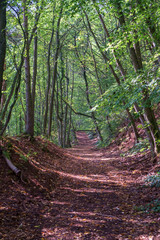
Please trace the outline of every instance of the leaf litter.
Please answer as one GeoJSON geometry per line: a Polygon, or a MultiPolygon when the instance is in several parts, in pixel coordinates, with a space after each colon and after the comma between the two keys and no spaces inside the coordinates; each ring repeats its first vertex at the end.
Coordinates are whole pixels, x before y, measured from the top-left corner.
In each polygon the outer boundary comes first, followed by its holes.
{"type": "Polygon", "coordinates": [[[44,139],[38,137],[32,142],[23,137],[5,138],[0,143],[4,149],[9,141],[10,145],[10,155],[13,163],[22,170],[24,182],[18,179],[8,168],[2,156],[0,158],[0,217],[1,221],[0,228],[0,239],[5,240],[30,240],[63,239],[61,240],[84,239],[95,239],[120,240],[135,239],[156,240],[160,239],[160,221],[159,212],[149,211],[147,213],[145,206],[152,207],[152,203],[160,198],[159,188],[155,187],[144,187],[143,180],[153,167],[149,150],[147,153],[138,153],[132,156],[123,156],[122,153],[132,147],[133,143],[133,139],[129,139],[118,145],[116,141],[111,144],[106,148],[101,149],[97,149],[95,145],[95,139],[90,140],[85,132],[77,132],[78,144],[70,149],[63,149],[44,139]]]}

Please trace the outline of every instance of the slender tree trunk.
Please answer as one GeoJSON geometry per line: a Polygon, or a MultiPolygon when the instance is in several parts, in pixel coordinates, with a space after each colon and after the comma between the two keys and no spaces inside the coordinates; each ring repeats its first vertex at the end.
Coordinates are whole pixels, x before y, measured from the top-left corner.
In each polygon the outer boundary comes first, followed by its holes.
{"type": "MultiPolygon", "coordinates": [[[[77,48],[75,48],[76,50],[76,54],[80,62],[82,68],[84,81],[85,81],[86,89],[86,97],[89,108],[92,109],[92,107],[89,96],[89,89],[88,82],[87,78],[86,71],[85,61],[82,61],[79,55],[77,48]]],[[[101,134],[101,132],[96,119],[95,114],[94,112],[91,112],[91,116],[95,126],[97,134],[101,142],[103,142],[103,138],[101,134]]],[[[76,38],[74,38],[74,41],[76,47],[76,38]]],[[[98,41],[97,42],[98,44],[98,41]]],[[[85,56],[85,53],[84,54],[85,56]]]]}
{"type": "MultiPolygon", "coordinates": [[[[149,123],[149,129],[150,127],[152,138],[153,136],[154,148],[155,154],[160,152],[160,141],[159,143],[160,137],[160,131],[155,117],[154,112],[151,107],[151,102],[149,98],[149,95],[147,87],[145,87],[142,92],[143,96],[143,100],[144,104],[143,103],[145,115],[144,116],[145,120],[149,123]]],[[[143,67],[141,59],[139,55],[136,54],[139,53],[135,51],[134,47],[132,47],[132,43],[129,39],[127,42],[128,49],[130,53],[130,57],[134,67],[136,73],[138,73],[141,71],[143,71],[143,67]]],[[[125,19],[121,6],[120,2],[117,2],[116,5],[119,17],[119,21],[122,28],[125,26],[125,19]]],[[[143,79],[141,83],[145,85],[145,81],[143,79]]],[[[140,52],[140,49],[139,50],[140,52]]]]}
{"type": "MultiPolygon", "coordinates": [[[[133,55],[132,59],[133,59],[139,63],[135,64],[135,70],[138,65],[139,67],[137,69],[142,67],[142,62],[141,51],[139,41],[138,42],[136,38],[135,40],[134,49],[131,50],[130,53],[134,52],[135,49],[135,53],[133,55]],[[136,54],[136,58],[135,56],[136,54]]],[[[152,138],[152,134],[151,134],[149,129],[150,128],[146,127],[145,121],[146,122],[145,118],[141,115],[140,120],[144,127],[145,131],[150,143],[152,153],[153,151],[154,153],[154,139],[152,138]]],[[[100,10],[97,10],[98,14],[103,26],[107,36],[108,36],[109,41],[111,42],[109,33],[106,26],[102,16],[99,11],[100,10]]],[[[125,81],[125,77],[126,73],[127,72],[123,71],[123,68],[118,58],[117,61],[117,65],[120,70],[122,76],[125,81]]],[[[135,124],[133,120],[132,114],[129,118],[130,118],[132,123],[133,123],[133,127],[135,134],[136,135],[138,136],[135,130],[136,130],[134,126],[135,124]]],[[[135,107],[136,111],[138,111],[137,109],[141,110],[140,109],[137,103],[135,103],[135,107]]],[[[123,23],[125,21],[121,14],[121,23],[123,23]]],[[[128,116],[130,115],[129,111],[130,110],[126,109],[128,116]]],[[[118,85],[120,82],[121,81],[118,81],[118,85]]],[[[116,58],[115,54],[114,57],[116,58]]]]}
{"type": "Polygon", "coordinates": [[[19,121],[19,133],[22,133],[23,129],[22,124],[22,117],[20,112],[19,121]]]}
{"type": "MultiPolygon", "coordinates": [[[[95,41],[97,46],[105,61],[106,62],[110,61],[109,60],[104,52],[102,51],[97,39],[93,31],[90,23],[89,20],[87,13],[84,11],[87,21],[89,29],[95,41]]],[[[126,109],[127,114],[132,124],[135,135],[136,142],[138,142],[139,136],[136,126],[135,122],[132,115],[129,110],[130,109],[126,109]]],[[[121,82],[119,78],[112,65],[110,64],[109,63],[109,67],[116,81],[119,86],[121,85],[121,82]]],[[[125,80],[125,74],[126,74],[119,60],[119,59],[116,58],[115,53],[114,54],[114,55],[117,60],[117,64],[120,69],[122,75],[125,80]]],[[[101,22],[103,23],[103,27],[104,27],[108,37],[109,37],[109,34],[104,22],[104,21],[101,22]]],[[[125,101],[124,104],[125,106],[125,101]]],[[[101,19],[102,20],[102,16],[101,19]]]]}
{"type": "Polygon", "coordinates": [[[61,76],[59,82],[59,90],[60,94],[59,103],[59,127],[60,125],[59,133],[60,137],[59,137],[61,141],[61,146],[63,147],[65,146],[64,133],[64,127],[65,129],[64,123],[65,109],[64,111],[63,97],[65,94],[65,85],[64,81],[65,77],[64,61],[62,52],[61,51],[60,58],[61,72],[61,76]]]}
{"type": "MultiPolygon", "coordinates": [[[[67,147],[71,147],[71,142],[70,138],[72,137],[70,137],[71,133],[72,121],[72,111],[70,108],[69,115],[69,123],[67,135],[67,147]]],[[[72,82],[71,91],[71,95],[70,100],[71,98],[71,106],[72,104],[73,99],[74,85],[74,63],[73,65],[73,69],[72,82]]]]}
{"type": "Polygon", "coordinates": [[[103,93],[100,80],[98,72],[96,59],[94,54],[93,51],[92,45],[90,41],[89,44],[90,42],[90,46],[92,57],[93,59],[95,72],[98,85],[100,95],[104,94],[103,93]]]}
{"type": "MultiPolygon", "coordinates": [[[[108,36],[108,41],[111,43],[112,42],[109,32],[102,16],[98,7],[99,6],[95,6],[98,15],[104,30],[104,33],[105,31],[107,38],[108,36]]],[[[113,55],[115,59],[117,66],[118,67],[120,71],[122,76],[123,76],[123,77],[125,81],[125,77],[126,73],[120,61],[117,56],[117,54],[115,50],[112,50],[113,55]]],[[[95,0],[92,1],[95,2],[95,0]]]]}
{"type": "Polygon", "coordinates": [[[137,39],[137,35],[135,31],[136,36],[135,39],[134,47],[137,57],[137,59],[140,67],[141,66],[143,65],[140,63],[142,63],[142,59],[140,45],[139,41],[137,39]]]}
{"type": "Polygon", "coordinates": [[[142,12],[147,12],[147,14],[143,17],[145,18],[145,22],[149,30],[150,35],[153,41],[152,46],[153,44],[154,48],[156,48],[160,46],[159,32],[158,34],[157,30],[156,25],[154,21],[152,19],[155,15],[155,11],[156,10],[152,9],[151,3],[148,7],[146,3],[146,7],[145,5],[145,0],[143,3],[141,0],[137,0],[137,5],[141,11],[142,12]]]}
{"type": "Polygon", "coordinates": [[[63,86],[64,74],[64,70],[63,61],[61,61],[61,73],[62,75],[59,82],[59,90],[60,94],[59,103],[59,127],[60,125],[59,133],[59,137],[61,142],[61,146],[64,147],[63,142],[64,142],[63,139],[64,123],[63,125],[64,121],[64,112],[63,97],[64,92],[63,91],[63,86]]]}
{"type": "Polygon", "coordinates": [[[144,128],[145,132],[146,135],[148,139],[150,144],[151,150],[153,157],[155,157],[154,143],[154,139],[151,134],[151,132],[149,128],[150,127],[146,127],[146,122],[144,117],[142,113],[141,115],[141,110],[138,105],[139,104],[135,103],[134,106],[135,111],[139,114],[140,114],[140,118],[139,116],[140,121],[144,128]]]}
{"type": "Polygon", "coordinates": [[[21,71],[22,65],[21,67],[22,62],[21,62],[19,70],[17,70],[17,73],[19,74],[16,74],[18,78],[17,81],[17,85],[15,91],[13,103],[11,105],[7,116],[6,119],[5,123],[0,132],[0,136],[2,136],[4,133],[7,127],[10,120],[12,111],[15,104],[17,100],[18,96],[18,92],[20,87],[21,79],[21,71]]]}
{"type": "Polygon", "coordinates": [[[59,114],[59,99],[58,94],[59,90],[58,81],[57,82],[57,86],[55,100],[55,106],[56,120],[57,124],[58,138],[58,143],[61,147],[62,146],[61,137],[61,135],[60,130],[61,130],[60,126],[60,122],[61,120],[59,114]]]}
{"type": "MultiPolygon", "coordinates": [[[[67,131],[68,115],[68,106],[66,103],[64,111],[64,122],[63,127],[64,125],[63,130],[63,146],[66,147],[66,141],[67,131]]],[[[68,102],[69,88],[69,82],[68,71],[67,58],[66,60],[66,77],[65,75],[66,81],[65,80],[66,85],[65,83],[66,86],[64,87],[65,91],[65,96],[68,102]]]]}
{"type": "MultiPolygon", "coordinates": [[[[48,130],[47,134],[49,138],[51,135],[51,128],[52,124],[53,112],[54,96],[55,92],[55,86],[57,78],[57,63],[58,57],[57,55],[57,60],[56,60],[55,60],[53,73],[52,84],[52,90],[49,109],[49,115],[48,126],[48,130]]],[[[56,59],[56,57],[54,58],[56,59]]]]}
{"type": "Polygon", "coordinates": [[[5,61],[6,49],[6,13],[7,1],[5,0],[1,0],[0,3],[0,102],[1,104],[2,91],[3,77],[5,61]]]}
{"type": "Polygon", "coordinates": [[[25,42],[26,42],[25,53],[24,61],[25,65],[25,74],[26,92],[26,133],[33,137],[34,133],[34,112],[32,95],[31,90],[31,83],[30,66],[30,61],[29,50],[30,46],[29,45],[28,28],[28,20],[27,9],[27,5],[26,0],[24,0],[24,12],[23,16],[24,22],[25,42]]]}
{"type": "MultiPolygon", "coordinates": [[[[34,52],[33,65],[33,69],[32,84],[32,89],[31,94],[32,100],[33,116],[33,124],[34,126],[35,118],[34,120],[35,116],[35,98],[36,88],[37,72],[37,58],[38,46],[37,25],[36,26],[34,41],[34,52]]],[[[35,20],[36,23],[38,20],[38,13],[36,13],[35,20]]],[[[34,133],[34,130],[33,131],[34,133]]]]}
{"type": "Polygon", "coordinates": [[[5,93],[4,93],[6,90],[6,83],[5,79],[3,80],[2,89],[3,92],[1,96],[0,110],[1,112],[5,104],[6,98],[5,93]]]}
{"type": "MultiPolygon", "coordinates": [[[[1,104],[2,92],[3,77],[4,69],[5,60],[6,50],[6,10],[7,4],[6,0],[1,0],[0,3],[0,102],[1,104]]],[[[2,122],[0,118],[0,133],[2,129],[2,122]]]]}
{"type": "MultiPolygon", "coordinates": [[[[3,107],[0,121],[4,120],[5,116],[6,116],[6,121],[5,122],[3,128],[1,126],[0,135],[1,135],[4,133],[7,127],[11,117],[11,115],[13,108],[14,107],[18,97],[18,92],[20,87],[21,79],[21,72],[24,62],[24,56],[26,56],[25,51],[27,48],[26,44],[27,45],[28,43],[28,49],[30,45],[33,38],[34,34],[36,30],[37,23],[40,16],[40,11],[37,16],[37,22],[35,22],[34,26],[31,33],[30,37],[29,39],[27,34],[28,42],[26,41],[25,26],[24,29],[24,35],[25,33],[24,40],[24,46],[22,50],[20,63],[18,68],[16,65],[16,72],[11,88],[9,95],[5,102],[4,109],[3,107]],[[14,93],[14,99],[11,105],[7,116],[6,115],[6,113],[12,97],[13,95],[14,93]]],[[[24,7],[26,1],[24,0],[24,7]]],[[[0,12],[2,10],[1,6],[0,8],[0,12]]],[[[24,10],[24,14],[25,16],[25,12],[24,10]]],[[[1,42],[1,38],[0,36],[0,40],[1,42]]],[[[2,2],[1,0],[0,5],[2,2]]],[[[1,13],[0,16],[1,18],[1,13]]],[[[5,2],[7,2],[6,0],[5,2]]],[[[1,53],[0,55],[1,57],[1,53]]],[[[27,21],[28,23],[28,20],[27,21]]]]}
{"type": "MultiPolygon", "coordinates": [[[[83,76],[85,81],[86,89],[86,94],[87,102],[89,106],[90,109],[92,109],[92,107],[89,96],[89,88],[87,78],[86,72],[86,68],[84,64],[83,66],[83,76]]],[[[100,142],[103,142],[103,138],[100,131],[99,127],[96,120],[94,112],[91,113],[91,114],[93,121],[94,122],[97,134],[98,135],[100,140],[102,141],[100,142]]]]}
{"type": "Polygon", "coordinates": [[[44,116],[43,129],[44,134],[46,134],[47,121],[48,115],[48,107],[49,97],[51,77],[51,69],[50,64],[51,52],[51,48],[53,40],[54,34],[54,26],[55,18],[54,13],[55,7],[54,5],[53,14],[52,27],[52,31],[50,41],[48,46],[48,50],[47,65],[47,71],[48,75],[47,82],[47,86],[45,98],[45,112],[44,116]]]}
{"type": "Polygon", "coordinates": [[[63,8],[61,8],[59,15],[58,21],[57,21],[56,38],[56,50],[54,60],[53,79],[52,77],[52,90],[50,102],[49,111],[49,117],[48,126],[48,130],[47,134],[49,138],[51,135],[52,118],[53,110],[53,105],[55,90],[55,86],[57,78],[57,72],[58,60],[60,45],[59,33],[60,27],[60,23],[61,21],[63,8]]]}

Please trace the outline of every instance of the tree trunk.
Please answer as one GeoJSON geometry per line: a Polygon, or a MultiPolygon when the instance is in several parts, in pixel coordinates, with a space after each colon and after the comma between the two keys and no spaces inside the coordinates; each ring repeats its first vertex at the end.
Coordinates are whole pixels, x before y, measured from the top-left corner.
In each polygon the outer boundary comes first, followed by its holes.
{"type": "Polygon", "coordinates": [[[26,92],[26,128],[25,132],[32,137],[33,137],[34,133],[34,114],[33,101],[31,91],[31,83],[30,66],[30,61],[29,50],[30,46],[29,45],[28,28],[28,20],[26,0],[24,0],[24,12],[23,16],[24,22],[24,29],[26,46],[25,47],[25,55],[24,59],[25,69],[25,74],[26,92]]]}
{"type": "MultiPolygon", "coordinates": [[[[37,59],[38,43],[37,29],[37,25],[36,27],[34,41],[34,50],[33,65],[33,69],[32,84],[32,89],[31,94],[32,100],[33,116],[33,125],[34,127],[35,109],[35,98],[36,88],[37,72],[37,59]]],[[[36,13],[35,20],[36,23],[38,20],[38,13],[36,13]]],[[[33,129],[33,133],[34,135],[34,131],[33,129]]]]}
{"type": "MultiPolygon", "coordinates": [[[[108,38],[108,40],[111,44],[112,41],[110,37],[110,35],[105,23],[103,18],[98,7],[99,6],[95,6],[96,9],[100,20],[102,24],[104,30],[108,38]]],[[[126,74],[124,69],[120,61],[117,56],[117,54],[115,50],[112,50],[113,55],[115,59],[117,66],[118,67],[120,71],[122,76],[123,76],[123,77],[125,81],[125,76],[126,74]]],[[[92,1],[95,2],[95,0],[92,1]]]]}
{"type": "MultiPolygon", "coordinates": [[[[70,108],[69,115],[69,125],[68,123],[69,127],[68,125],[67,138],[67,147],[71,147],[71,133],[72,119],[72,111],[70,108]]],[[[74,69],[73,71],[73,77],[71,91],[71,106],[72,104],[73,97],[74,85],[74,69]]]]}
{"type": "MultiPolygon", "coordinates": [[[[135,1],[137,2],[137,6],[138,6],[141,12],[147,12],[145,16],[144,15],[145,21],[145,22],[149,30],[149,32],[153,41],[152,46],[153,44],[154,48],[158,48],[160,45],[159,33],[157,31],[155,22],[151,19],[154,18],[155,14],[155,9],[152,9],[152,4],[148,5],[150,6],[145,5],[145,1],[141,2],[143,1],[140,0],[135,1]]],[[[153,3],[154,5],[154,2],[153,3]]]]}
{"type": "MultiPolygon", "coordinates": [[[[92,34],[95,41],[99,50],[103,57],[106,63],[107,62],[109,61],[109,60],[104,52],[102,51],[97,39],[93,31],[90,23],[89,20],[87,13],[84,11],[87,21],[89,29],[92,34]]],[[[132,115],[129,111],[129,109],[126,109],[127,114],[132,124],[135,135],[136,142],[138,142],[139,136],[135,123],[135,122],[132,115]]],[[[120,86],[121,84],[120,78],[119,78],[112,65],[110,64],[109,63],[109,67],[118,85],[120,86]]],[[[125,79],[125,74],[126,74],[119,60],[119,59],[116,58],[115,53],[114,54],[114,55],[117,60],[117,64],[124,79],[125,79]]],[[[107,29],[103,20],[102,21],[102,16],[100,14],[101,18],[100,18],[103,24],[103,26],[106,32],[108,37],[109,37],[109,33],[107,29]]],[[[124,104],[125,106],[125,101],[124,104]]]]}
{"type": "MultiPolygon", "coordinates": [[[[51,135],[52,117],[53,119],[52,113],[53,115],[53,105],[54,101],[55,87],[56,82],[57,78],[57,66],[58,54],[57,56],[57,60],[56,60],[55,60],[53,73],[52,84],[52,90],[50,102],[49,111],[49,116],[48,125],[48,129],[47,136],[50,137],[51,135]]],[[[56,59],[56,57],[54,58],[56,59]]]]}
{"type": "Polygon", "coordinates": [[[59,15],[58,21],[57,21],[56,38],[56,50],[54,60],[53,79],[52,77],[52,90],[50,102],[49,111],[49,117],[48,126],[48,130],[47,134],[49,138],[51,135],[52,118],[53,110],[53,105],[55,90],[55,86],[57,78],[57,70],[58,60],[60,44],[59,34],[61,18],[62,18],[62,14],[63,8],[61,8],[59,15]]]}
{"type": "Polygon", "coordinates": [[[154,140],[151,134],[151,132],[149,128],[150,127],[146,127],[146,122],[144,117],[141,113],[141,109],[139,107],[137,103],[135,103],[134,106],[135,111],[139,114],[140,114],[140,118],[139,116],[140,121],[144,128],[145,132],[146,135],[150,144],[151,150],[153,157],[155,157],[154,142],[154,140]]]}
{"type": "MultiPolygon", "coordinates": [[[[149,98],[149,95],[147,87],[145,87],[142,92],[143,96],[143,106],[145,114],[144,116],[145,120],[149,123],[149,127],[151,132],[152,138],[153,136],[154,148],[155,154],[160,152],[160,141],[159,143],[160,137],[160,131],[155,117],[154,112],[151,107],[151,102],[149,98]]],[[[138,73],[141,71],[143,71],[143,67],[140,55],[138,55],[136,54],[138,53],[140,54],[140,49],[136,52],[134,48],[133,46],[132,48],[132,43],[129,39],[127,42],[128,49],[130,54],[130,57],[134,67],[136,73],[138,73]]],[[[125,26],[125,19],[121,6],[120,2],[117,2],[116,5],[119,17],[119,21],[122,28],[125,26]]],[[[145,82],[142,78],[142,84],[146,85],[145,84],[145,82]]]]}
{"type": "MultiPolygon", "coordinates": [[[[3,80],[4,66],[5,62],[6,48],[6,10],[7,4],[6,0],[1,0],[0,3],[0,103],[2,103],[1,99],[2,97],[2,88],[3,80]]],[[[0,119],[0,133],[2,129],[2,119],[0,119]]]]}
{"type": "Polygon", "coordinates": [[[48,75],[47,80],[47,86],[45,98],[45,112],[44,116],[43,129],[44,134],[46,134],[47,121],[48,115],[48,110],[49,94],[50,90],[51,74],[51,68],[50,64],[51,52],[51,48],[53,40],[54,34],[54,26],[55,18],[54,13],[55,7],[54,5],[53,12],[52,28],[52,31],[50,41],[48,46],[48,50],[47,65],[47,71],[48,75]]]}
{"type": "MultiPolygon", "coordinates": [[[[63,127],[64,125],[63,130],[63,147],[66,147],[67,144],[66,143],[67,130],[68,118],[68,106],[66,103],[64,111],[64,122],[63,127]]],[[[66,85],[65,83],[66,86],[64,86],[65,92],[65,97],[67,100],[68,102],[69,88],[69,82],[68,71],[67,58],[66,61],[66,77],[65,75],[66,81],[65,80],[66,85]]]]}
{"type": "Polygon", "coordinates": [[[1,104],[2,91],[3,77],[5,61],[6,49],[6,13],[7,1],[5,0],[1,0],[0,3],[0,102],[1,104]]]}
{"type": "MultiPolygon", "coordinates": [[[[23,55],[21,55],[21,62],[19,67],[18,68],[14,79],[15,83],[17,83],[15,90],[13,103],[11,105],[7,116],[6,119],[4,126],[2,127],[0,132],[0,136],[2,136],[6,129],[10,120],[12,111],[15,104],[17,100],[21,81],[21,72],[24,60],[23,55]]],[[[13,94],[13,90],[15,89],[11,89],[12,94],[10,93],[9,99],[10,98],[6,103],[4,108],[2,114],[2,120],[5,116],[5,112],[6,113],[4,110],[7,109],[8,105],[10,101],[11,97],[13,94]]],[[[24,47],[22,52],[23,54],[24,52],[24,47]]]]}
{"type": "Polygon", "coordinates": [[[96,74],[97,82],[99,90],[100,95],[104,94],[103,93],[100,80],[98,72],[96,59],[94,54],[93,51],[92,45],[90,41],[89,44],[90,42],[90,47],[93,60],[94,64],[95,74],[96,74]]]}
{"type": "MultiPolygon", "coordinates": [[[[89,96],[89,88],[87,79],[86,70],[85,64],[83,62],[83,76],[85,81],[86,89],[86,94],[87,102],[88,104],[90,109],[92,109],[92,107],[89,96]]],[[[98,124],[96,120],[94,112],[91,112],[91,114],[96,130],[98,136],[101,142],[103,142],[103,138],[100,131],[98,124]]]]}

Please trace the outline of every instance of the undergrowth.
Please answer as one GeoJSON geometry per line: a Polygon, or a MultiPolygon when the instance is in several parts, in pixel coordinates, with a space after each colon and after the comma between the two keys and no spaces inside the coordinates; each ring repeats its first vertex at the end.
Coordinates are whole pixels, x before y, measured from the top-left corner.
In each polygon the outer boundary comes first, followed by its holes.
{"type": "MultiPolygon", "coordinates": [[[[160,199],[156,199],[154,200],[149,203],[143,205],[137,206],[134,208],[135,211],[145,213],[155,212],[160,213],[160,199]]],[[[155,173],[157,174],[148,175],[144,180],[144,186],[147,187],[154,187],[159,188],[160,186],[160,172],[155,173]]]]}
{"type": "Polygon", "coordinates": [[[145,152],[150,149],[149,143],[147,139],[140,139],[140,142],[135,144],[128,152],[128,155],[134,155],[140,152],[141,153],[145,152]]]}
{"type": "Polygon", "coordinates": [[[152,201],[151,202],[144,205],[137,206],[133,209],[136,211],[144,213],[148,213],[152,212],[155,213],[159,213],[160,211],[160,200],[158,199],[152,201]]]}
{"type": "Polygon", "coordinates": [[[145,179],[144,181],[146,186],[155,187],[160,187],[160,172],[155,173],[157,174],[148,175],[145,179]]]}

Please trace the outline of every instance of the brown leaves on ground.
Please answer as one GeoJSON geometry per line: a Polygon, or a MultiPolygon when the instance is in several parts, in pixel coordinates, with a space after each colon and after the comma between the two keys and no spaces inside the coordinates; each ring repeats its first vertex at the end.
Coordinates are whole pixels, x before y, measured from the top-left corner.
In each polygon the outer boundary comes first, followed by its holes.
{"type": "Polygon", "coordinates": [[[39,137],[32,142],[25,138],[6,138],[0,143],[4,148],[9,149],[12,162],[22,170],[22,176],[23,182],[15,176],[8,167],[2,157],[0,159],[0,217],[1,221],[0,228],[0,239],[9,240],[36,240],[53,239],[57,240],[88,239],[103,239],[112,240],[117,239],[121,240],[128,239],[148,239],[156,240],[160,239],[160,218],[159,213],[154,212],[136,211],[137,207],[151,202],[160,198],[159,189],[153,188],[145,188],[142,183],[144,178],[152,168],[152,163],[149,151],[146,155],[138,154],[131,157],[122,157],[122,150],[126,151],[129,144],[133,145],[132,136],[122,143],[113,143],[107,148],[99,150],[95,148],[95,139],[89,140],[87,135],[83,132],[78,132],[77,135],[79,144],[73,148],[66,150],[59,148],[52,143],[39,137]]]}

